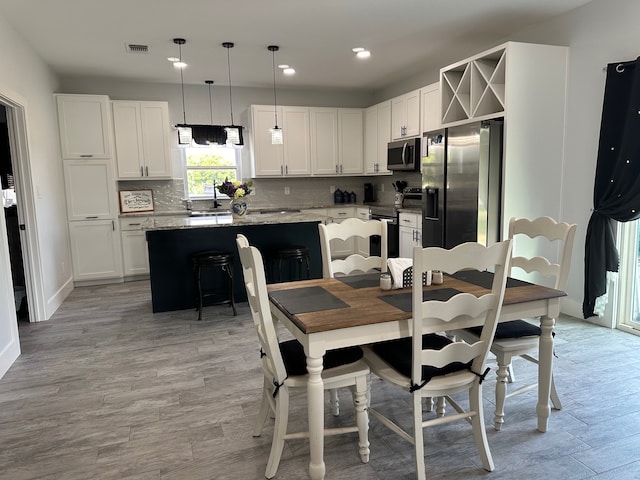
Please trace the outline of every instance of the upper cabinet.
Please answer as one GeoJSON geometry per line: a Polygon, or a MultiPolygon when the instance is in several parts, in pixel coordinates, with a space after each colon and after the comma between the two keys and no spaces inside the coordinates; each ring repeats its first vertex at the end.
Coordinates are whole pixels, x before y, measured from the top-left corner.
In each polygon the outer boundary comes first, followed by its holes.
{"type": "Polygon", "coordinates": [[[274,106],[252,105],[251,110],[251,144],[255,177],[306,176],[311,174],[309,107],[283,106],[274,111],[274,106]],[[283,129],[283,144],[277,145],[272,145],[270,129],[275,126],[275,114],[277,110],[279,127],[283,129]]]}
{"type": "Polygon", "coordinates": [[[364,126],[363,109],[312,107],[310,111],[310,130],[312,171],[313,175],[325,175],[329,176],[342,175],[357,175],[363,173],[364,126]]]}
{"type": "Polygon", "coordinates": [[[123,180],[132,179],[138,180],[171,178],[171,157],[169,143],[169,131],[168,108],[167,102],[139,101],[112,101],[118,178],[123,180]]]}
{"type": "Polygon", "coordinates": [[[118,208],[115,192],[116,188],[112,173],[112,165],[110,160],[70,160],[63,162],[68,216],[68,221],[81,220],[89,220],[114,218],[117,214],[118,208]]]}
{"type": "Polygon", "coordinates": [[[438,81],[435,83],[421,88],[421,128],[422,132],[430,132],[441,128],[440,86],[438,81]]]}
{"type": "Polygon", "coordinates": [[[505,111],[505,87],[507,51],[506,44],[471,58],[441,69],[440,78],[442,93],[441,99],[442,117],[442,125],[449,125],[472,119],[478,120],[495,117],[505,111]]]}
{"type": "Polygon", "coordinates": [[[420,123],[420,105],[421,99],[419,89],[391,99],[392,125],[392,140],[402,139],[406,137],[417,136],[421,134],[420,123]]]}
{"type": "Polygon", "coordinates": [[[370,175],[383,174],[390,173],[387,167],[387,160],[388,144],[391,139],[391,101],[388,100],[372,106],[365,110],[364,156],[364,173],[370,175]]]}
{"type": "Polygon", "coordinates": [[[85,158],[104,159],[111,157],[110,117],[109,112],[110,107],[108,96],[100,95],[72,95],[56,94],[62,155],[64,159],[81,159],[85,158]]]}

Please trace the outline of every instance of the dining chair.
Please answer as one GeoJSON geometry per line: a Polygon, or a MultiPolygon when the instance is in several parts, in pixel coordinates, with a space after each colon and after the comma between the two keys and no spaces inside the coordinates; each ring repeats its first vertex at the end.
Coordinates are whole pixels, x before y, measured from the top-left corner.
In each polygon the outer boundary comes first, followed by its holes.
{"type": "Polygon", "coordinates": [[[413,258],[414,278],[419,278],[427,270],[438,270],[451,274],[463,269],[490,270],[494,273],[490,292],[479,297],[454,290],[444,297],[439,290],[424,290],[420,281],[412,284],[412,304],[411,337],[373,344],[365,348],[365,358],[373,373],[382,379],[410,393],[413,399],[413,431],[409,433],[399,425],[400,421],[370,406],[369,413],[393,431],[414,445],[416,459],[417,479],[422,480],[426,477],[424,455],[423,428],[459,420],[466,420],[471,424],[476,446],[485,470],[492,471],[494,466],[485,431],[482,397],[482,383],[488,372],[485,364],[502,305],[505,287],[507,266],[511,250],[511,241],[507,240],[488,247],[475,243],[464,243],[450,250],[434,247],[414,247],[413,258]],[[437,334],[422,334],[422,326],[425,322],[442,324],[443,332],[471,322],[482,325],[482,332],[478,341],[473,344],[455,342],[446,336],[437,334]],[[458,412],[423,420],[423,399],[443,397],[458,412]],[[468,391],[468,410],[453,399],[450,395],[468,391]]]}
{"type": "MultiPolygon", "coordinates": [[[[243,272],[248,301],[261,347],[260,354],[263,372],[262,401],[255,425],[253,435],[260,437],[269,412],[275,417],[274,429],[271,449],[265,473],[265,478],[273,478],[276,474],[286,440],[304,438],[308,438],[308,432],[287,432],[290,395],[294,390],[306,391],[307,381],[306,356],[302,345],[296,340],[278,341],[276,326],[271,315],[262,256],[258,249],[250,245],[246,237],[239,233],[236,239],[243,272]]],[[[369,459],[368,420],[367,406],[369,369],[363,358],[363,350],[357,346],[327,351],[323,359],[324,368],[322,374],[325,390],[347,387],[351,390],[356,418],[355,425],[325,429],[324,436],[355,432],[359,435],[359,452],[362,463],[367,463],[369,459]]]]}
{"type": "Polygon", "coordinates": [[[366,221],[355,218],[350,218],[338,223],[332,223],[327,225],[320,223],[319,227],[323,272],[323,278],[332,278],[337,274],[347,275],[357,271],[365,272],[375,269],[386,271],[387,256],[388,248],[387,223],[380,220],[370,220],[366,221]],[[365,256],[358,253],[351,254],[345,258],[337,258],[332,252],[331,244],[332,240],[367,239],[375,235],[380,235],[381,255],[365,256]]]}
{"type": "MultiPolygon", "coordinates": [[[[515,252],[510,263],[509,276],[513,276],[514,268],[529,274],[537,275],[535,283],[545,283],[550,287],[561,290],[565,289],[568,279],[573,243],[577,225],[560,222],[546,216],[531,220],[522,218],[511,218],[509,226],[509,238],[514,240],[514,251],[517,250],[517,243],[521,238],[531,249],[533,240],[539,238],[538,244],[540,249],[551,251],[555,241],[559,252],[558,261],[555,262],[548,257],[537,255],[519,255],[515,252]]],[[[519,357],[537,364],[538,360],[531,354],[538,351],[541,332],[540,326],[522,319],[500,323],[497,327],[491,351],[495,355],[498,367],[495,397],[496,407],[494,417],[495,430],[500,430],[504,422],[504,407],[506,398],[529,391],[537,387],[537,382],[525,385],[507,394],[507,383],[512,383],[515,379],[512,366],[512,358],[519,357]]],[[[454,332],[456,337],[468,342],[476,342],[480,332],[476,327],[454,332]]],[[[550,396],[553,407],[559,411],[562,407],[552,374],[550,396]]]]}
{"type": "MultiPolygon", "coordinates": [[[[323,278],[333,278],[335,274],[348,275],[357,272],[366,272],[376,269],[382,272],[387,271],[387,259],[388,245],[387,222],[380,220],[370,220],[366,221],[355,218],[350,218],[338,223],[332,223],[327,225],[320,223],[319,230],[323,271],[323,278]],[[332,251],[332,240],[346,240],[359,238],[367,240],[366,244],[370,244],[369,239],[375,235],[380,236],[380,256],[365,256],[359,253],[355,253],[343,258],[336,257],[332,251]]],[[[337,390],[331,390],[330,397],[331,411],[334,416],[339,416],[339,399],[337,390]]]]}

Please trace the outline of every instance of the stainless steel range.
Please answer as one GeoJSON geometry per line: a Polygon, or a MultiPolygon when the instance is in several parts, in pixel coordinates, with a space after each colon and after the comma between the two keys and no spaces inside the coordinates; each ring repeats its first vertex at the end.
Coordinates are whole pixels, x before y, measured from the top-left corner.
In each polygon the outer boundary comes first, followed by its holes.
{"type": "MultiPolygon", "coordinates": [[[[380,204],[370,204],[370,213],[371,219],[378,220],[382,220],[388,222],[388,258],[397,258],[399,255],[399,229],[398,216],[400,208],[412,208],[421,209],[422,205],[422,187],[406,187],[403,191],[404,199],[401,207],[393,204],[388,205],[380,204]]],[[[370,242],[370,255],[380,255],[380,238],[374,235],[370,242]]]]}

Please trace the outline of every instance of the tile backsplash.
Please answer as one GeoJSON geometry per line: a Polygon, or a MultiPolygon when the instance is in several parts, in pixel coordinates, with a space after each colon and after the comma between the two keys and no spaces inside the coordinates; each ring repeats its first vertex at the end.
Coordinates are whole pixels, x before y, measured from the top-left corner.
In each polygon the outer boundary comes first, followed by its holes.
{"type": "MultiPolygon", "coordinates": [[[[331,188],[356,193],[356,203],[362,203],[364,198],[364,183],[372,183],[374,187],[376,203],[392,204],[394,200],[393,181],[406,180],[409,186],[420,186],[421,178],[419,173],[405,173],[387,176],[365,177],[293,178],[253,179],[253,192],[247,199],[250,209],[275,207],[292,208],[304,208],[334,205],[334,196],[331,188]]],[[[143,181],[118,181],[118,190],[153,189],[155,213],[169,213],[186,210],[184,182],[181,178],[171,180],[143,181]]],[[[213,208],[213,199],[193,201],[193,210],[207,210],[213,208]]],[[[222,201],[222,208],[226,208],[225,201],[222,201]]]]}

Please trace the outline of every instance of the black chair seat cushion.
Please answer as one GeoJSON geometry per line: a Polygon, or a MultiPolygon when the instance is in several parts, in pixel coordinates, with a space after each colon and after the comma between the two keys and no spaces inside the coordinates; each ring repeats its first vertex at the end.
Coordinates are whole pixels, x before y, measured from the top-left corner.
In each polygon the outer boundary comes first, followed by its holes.
{"type": "MultiPolygon", "coordinates": [[[[285,367],[288,375],[304,375],[308,373],[306,367],[306,357],[303,346],[296,340],[291,340],[280,343],[280,349],[285,367]]],[[[323,358],[323,368],[327,369],[356,362],[364,356],[361,347],[356,346],[327,351],[323,358]]]]}
{"type": "MultiPolygon", "coordinates": [[[[541,331],[540,327],[523,320],[516,320],[512,321],[498,323],[494,337],[496,339],[501,339],[518,338],[530,336],[541,336],[541,331]]],[[[478,336],[481,334],[482,326],[477,326],[466,329],[478,336]]]]}
{"type": "MultiPolygon", "coordinates": [[[[400,373],[407,377],[411,377],[412,347],[410,337],[400,339],[377,343],[372,346],[374,352],[400,373]]],[[[440,368],[423,365],[422,370],[422,381],[429,381],[434,377],[448,374],[467,369],[472,365],[459,362],[455,362],[440,368]]],[[[442,335],[434,334],[425,334],[422,338],[422,349],[440,350],[453,342],[448,338],[442,335]]]]}

